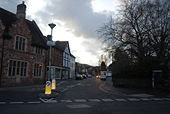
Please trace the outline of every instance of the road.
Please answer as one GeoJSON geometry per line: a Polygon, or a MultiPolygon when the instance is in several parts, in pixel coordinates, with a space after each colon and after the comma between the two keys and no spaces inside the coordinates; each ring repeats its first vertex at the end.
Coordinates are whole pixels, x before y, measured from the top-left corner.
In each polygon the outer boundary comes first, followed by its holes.
{"type": "Polygon", "coordinates": [[[90,78],[82,80],[69,80],[57,81],[57,87],[61,92],[56,98],[46,99],[38,97],[39,93],[44,91],[42,87],[18,88],[6,88],[0,90],[0,114],[68,114],[72,113],[77,114],[153,114],[169,114],[170,110],[169,105],[170,107],[170,94],[167,92],[159,90],[142,89],[116,88],[112,86],[111,80],[109,77],[106,81],[102,81],[93,77],[94,78],[90,78]]]}

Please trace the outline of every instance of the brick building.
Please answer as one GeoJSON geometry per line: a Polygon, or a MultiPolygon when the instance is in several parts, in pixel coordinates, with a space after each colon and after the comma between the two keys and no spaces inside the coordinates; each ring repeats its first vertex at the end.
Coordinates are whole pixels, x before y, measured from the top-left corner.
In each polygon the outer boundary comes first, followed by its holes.
{"type": "MultiPolygon", "coordinates": [[[[18,5],[16,14],[10,12],[1,8],[0,9],[0,86],[7,86],[28,85],[42,83],[46,81],[48,75],[49,55],[49,48],[47,45],[47,40],[49,40],[49,38],[44,36],[37,25],[35,21],[31,21],[26,19],[26,6],[23,1],[23,3],[18,5]]],[[[51,75],[52,75],[57,79],[67,79],[73,77],[70,72],[70,64],[71,58],[70,56],[72,55],[70,51],[69,42],[67,41],[56,41],[54,46],[52,46],[51,61],[52,71],[51,75]]],[[[75,61],[75,57],[72,62],[74,65],[75,61]]]]}
{"type": "Polygon", "coordinates": [[[45,40],[43,35],[35,22],[36,21],[30,21],[26,19],[25,20],[26,14],[26,6],[23,1],[23,3],[18,5],[16,14],[14,14],[1,8],[0,9],[0,85],[4,86],[8,86],[25,85],[36,83],[42,83],[45,79],[45,75],[46,51],[48,47],[46,45],[46,40],[45,40]]]}

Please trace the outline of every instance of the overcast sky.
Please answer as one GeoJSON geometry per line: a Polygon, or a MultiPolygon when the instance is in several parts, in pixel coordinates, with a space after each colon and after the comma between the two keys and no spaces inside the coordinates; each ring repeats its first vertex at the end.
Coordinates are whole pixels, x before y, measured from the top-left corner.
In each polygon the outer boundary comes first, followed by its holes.
{"type": "MultiPolygon", "coordinates": [[[[119,4],[119,0],[25,0],[25,4],[27,5],[26,14],[27,14],[26,18],[30,20],[35,20],[42,32],[45,36],[49,34],[50,34],[50,27],[47,25],[52,22],[56,24],[56,26],[53,30],[53,40],[56,41],[58,40],[63,41],[69,41],[70,49],[72,53],[76,58],[76,61],[92,65],[98,65],[98,63],[100,56],[103,52],[102,51],[103,45],[101,41],[98,37],[96,30],[103,25],[111,15],[111,12],[115,12],[116,9],[119,4]]],[[[0,0],[0,7],[1,7],[11,12],[16,13],[16,5],[22,3],[22,0],[0,0]]]]}

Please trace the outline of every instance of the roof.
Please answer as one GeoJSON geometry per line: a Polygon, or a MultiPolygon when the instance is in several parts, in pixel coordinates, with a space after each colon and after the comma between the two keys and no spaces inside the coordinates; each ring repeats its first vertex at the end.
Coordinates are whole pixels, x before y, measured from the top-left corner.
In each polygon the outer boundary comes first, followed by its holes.
{"type": "MultiPolygon", "coordinates": [[[[32,35],[32,45],[41,46],[39,47],[47,48],[46,41],[44,38],[43,34],[42,33],[37,25],[35,21],[30,21],[26,19],[25,18],[26,22],[27,23],[32,35]]],[[[8,32],[8,30],[12,25],[13,24],[19,19],[15,16],[17,15],[1,8],[0,9],[0,18],[2,22],[5,26],[7,30],[8,32]]]]}
{"type": "Polygon", "coordinates": [[[56,41],[55,43],[55,45],[56,43],[55,48],[62,50],[63,52],[68,45],[68,41],[56,41]]]}
{"type": "Polygon", "coordinates": [[[72,54],[69,55],[72,56],[73,58],[77,58],[72,54]]]}

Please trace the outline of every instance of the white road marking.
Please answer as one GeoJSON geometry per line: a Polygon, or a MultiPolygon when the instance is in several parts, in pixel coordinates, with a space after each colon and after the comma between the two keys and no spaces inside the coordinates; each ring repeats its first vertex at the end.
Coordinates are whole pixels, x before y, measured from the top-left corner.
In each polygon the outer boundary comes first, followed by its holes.
{"type": "Polygon", "coordinates": [[[100,102],[102,100],[96,99],[88,99],[88,101],[93,102],[100,102]]]}
{"type": "Polygon", "coordinates": [[[66,81],[61,81],[63,82],[60,82],[56,85],[60,85],[66,81]]]}
{"type": "Polygon", "coordinates": [[[67,88],[72,88],[76,86],[74,85],[71,85],[67,86],[67,88]]]}
{"type": "Polygon", "coordinates": [[[62,92],[69,90],[66,88],[62,90],[60,91],[62,92]]]}
{"type": "Polygon", "coordinates": [[[78,104],[74,105],[67,105],[68,108],[90,108],[92,106],[85,104],[78,104]]]}
{"type": "Polygon", "coordinates": [[[129,101],[140,101],[140,99],[134,98],[128,98],[129,101]]]}
{"type": "Polygon", "coordinates": [[[143,101],[150,101],[152,99],[148,98],[139,98],[143,101]]]}
{"type": "Polygon", "coordinates": [[[123,101],[124,102],[128,100],[124,99],[116,99],[114,100],[122,102],[123,101]]]}
{"type": "Polygon", "coordinates": [[[11,104],[23,104],[25,102],[8,102],[11,104]]]}
{"type": "Polygon", "coordinates": [[[107,102],[111,102],[115,100],[111,99],[102,99],[102,101],[107,102]]]}
{"type": "Polygon", "coordinates": [[[58,101],[53,98],[49,99],[44,99],[40,98],[41,101],[45,103],[57,103],[58,101]]]}
{"type": "Polygon", "coordinates": [[[170,98],[162,98],[165,100],[170,100],[170,98]]]}
{"type": "Polygon", "coordinates": [[[151,98],[152,100],[159,101],[164,100],[161,98],[151,98]]]}
{"type": "Polygon", "coordinates": [[[6,102],[0,102],[0,104],[6,104],[6,102]]]}
{"type": "Polygon", "coordinates": [[[38,104],[42,102],[38,101],[30,101],[32,102],[28,102],[26,103],[33,104],[38,104]]]}
{"type": "Polygon", "coordinates": [[[73,101],[78,102],[87,102],[87,100],[85,99],[76,99],[73,101]]]}
{"type": "Polygon", "coordinates": [[[73,102],[70,100],[59,100],[62,102],[69,103],[73,102]]]}

